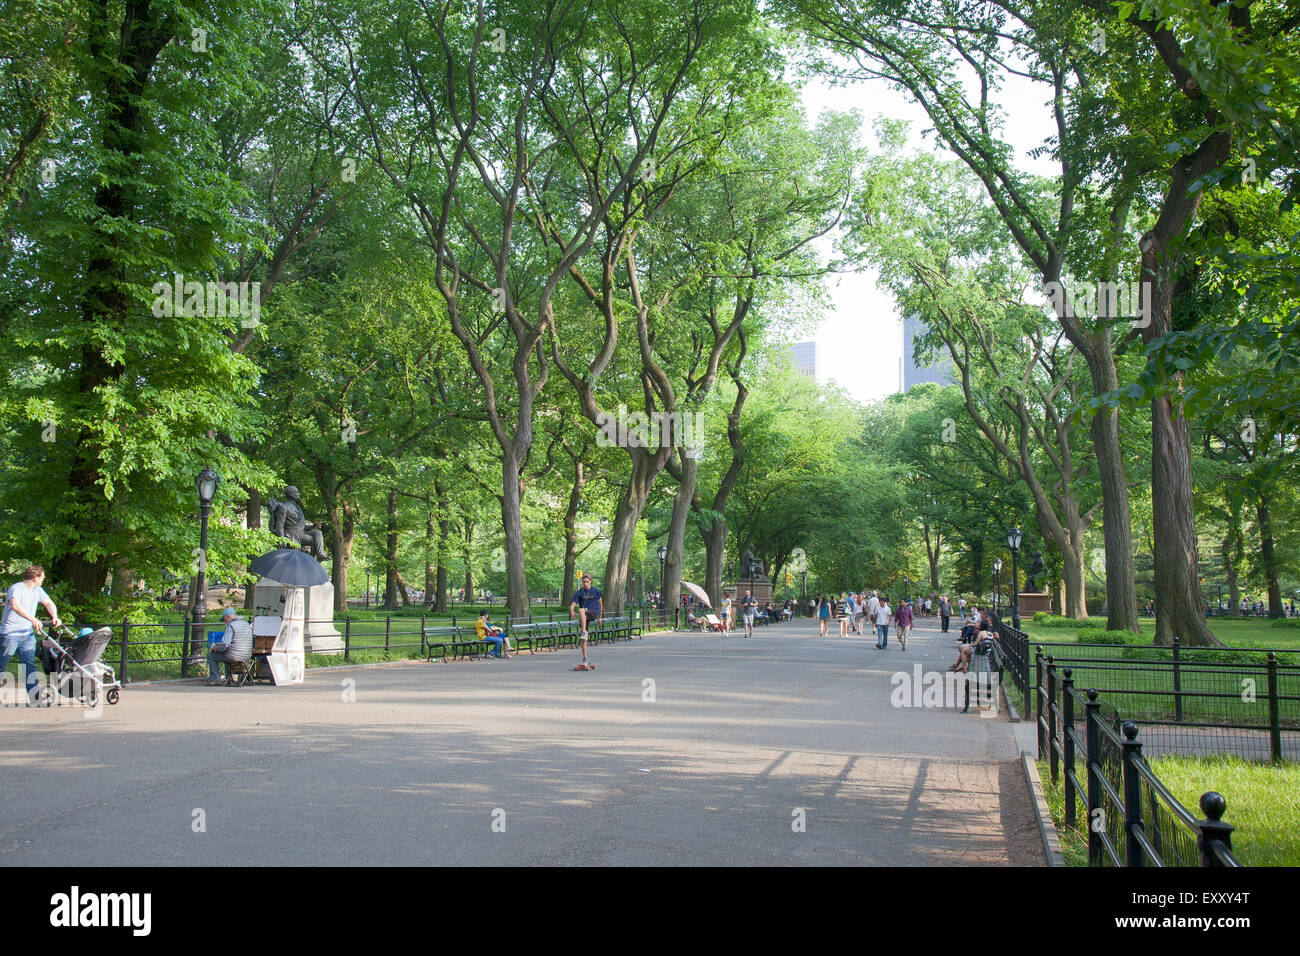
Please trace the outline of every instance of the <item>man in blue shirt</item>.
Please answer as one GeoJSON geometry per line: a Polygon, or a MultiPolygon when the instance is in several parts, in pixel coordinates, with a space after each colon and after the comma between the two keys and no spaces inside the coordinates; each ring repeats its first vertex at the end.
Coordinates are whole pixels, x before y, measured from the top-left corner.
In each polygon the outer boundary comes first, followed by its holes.
{"type": "Polygon", "coordinates": [[[591,623],[598,624],[603,614],[603,600],[601,592],[598,588],[593,587],[591,574],[584,574],[582,578],[582,587],[576,591],[571,603],[570,612],[571,619],[577,614],[580,625],[579,643],[582,655],[582,666],[589,666],[587,654],[588,628],[591,623]]]}
{"type": "Polygon", "coordinates": [[[35,632],[43,630],[43,624],[34,616],[38,605],[43,605],[49,613],[52,626],[58,628],[62,623],[58,616],[56,607],[42,587],[45,576],[43,566],[33,565],[26,569],[23,580],[12,585],[6,592],[3,613],[0,617],[0,672],[6,670],[15,651],[24,668],[26,686],[29,697],[38,679],[35,660],[35,632]]]}

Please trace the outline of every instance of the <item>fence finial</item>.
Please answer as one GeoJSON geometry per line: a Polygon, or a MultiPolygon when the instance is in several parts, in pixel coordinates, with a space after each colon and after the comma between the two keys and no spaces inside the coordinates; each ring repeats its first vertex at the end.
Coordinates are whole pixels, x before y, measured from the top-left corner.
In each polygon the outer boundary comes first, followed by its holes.
{"type": "Polygon", "coordinates": [[[1217,822],[1221,819],[1227,808],[1227,801],[1221,794],[1215,791],[1208,791],[1201,796],[1199,803],[1201,809],[1208,819],[1217,822]]]}
{"type": "Polygon", "coordinates": [[[1089,701],[1095,702],[1098,697],[1098,690],[1094,688],[1088,688],[1086,692],[1089,701]]]}
{"type": "Polygon", "coordinates": [[[1139,728],[1132,720],[1123,722],[1122,730],[1125,736],[1129,741],[1135,740],[1139,732],[1139,728]]]}

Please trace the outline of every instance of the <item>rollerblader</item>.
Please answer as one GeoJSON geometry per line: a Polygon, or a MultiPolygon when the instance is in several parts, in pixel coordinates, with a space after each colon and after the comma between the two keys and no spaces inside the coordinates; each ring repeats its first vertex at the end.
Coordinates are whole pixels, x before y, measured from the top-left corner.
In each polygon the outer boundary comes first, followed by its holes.
{"type": "Polygon", "coordinates": [[[598,625],[603,614],[603,599],[600,589],[593,587],[591,574],[584,574],[582,578],[582,587],[575,593],[570,606],[570,619],[577,615],[580,625],[579,643],[583,661],[574,670],[594,670],[596,665],[589,663],[587,651],[589,625],[594,623],[598,625]]]}

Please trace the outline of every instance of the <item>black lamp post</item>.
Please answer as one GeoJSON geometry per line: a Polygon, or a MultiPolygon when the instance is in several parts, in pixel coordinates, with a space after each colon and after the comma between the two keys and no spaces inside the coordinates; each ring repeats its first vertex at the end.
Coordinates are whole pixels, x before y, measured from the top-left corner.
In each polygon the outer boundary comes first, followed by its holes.
{"type": "Polygon", "coordinates": [[[807,574],[806,570],[801,570],[802,590],[802,598],[806,603],[807,597],[806,578],[807,574]]]}
{"type": "Polygon", "coordinates": [[[210,466],[206,466],[195,480],[200,503],[200,544],[198,557],[194,604],[192,609],[191,642],[190,652],[197,654],[197,650],[202,647],[203,633],[202,629],[206,610],[206,572],[207,530],[211,504],[219,487],[220,477],[210,466]]]}
{"type": "Polygon", "coordinates": [[[1000,557],[996,557],[993,563],[993,567],[995,579],[995,587],[994,596],[995,614],[1000,614],[1000,574],[1002,567],[1002,562],[1000,557]]]}
{"type": "Polygon", "coordinates": [[[661,607],[663,606],[664,592],[664,583],[666,563],[666,559],[668,552],[666,546],[662,545],[656,550],[660,561],[659,598],[659,603],[661,607]]]}
{"type": "Polygon", "coordinates": [[[903,600],[906,601],[910,593],[910,578],[907,572],[904,572],[903,576],[904,580],[904,593],[903,600]]]}
{"type": "Polygon", "coordinates": [[[1007,542],[1011,550],[1013,564],[1009,598],[1012,602],[1013,614],[1012,622],[1015,629],[1019,630],[1021,625],[1018,603],[1018,554],[1022,541],[1022,535],[1019,529],[1013,527],[1007,534],[1007,542]]]}

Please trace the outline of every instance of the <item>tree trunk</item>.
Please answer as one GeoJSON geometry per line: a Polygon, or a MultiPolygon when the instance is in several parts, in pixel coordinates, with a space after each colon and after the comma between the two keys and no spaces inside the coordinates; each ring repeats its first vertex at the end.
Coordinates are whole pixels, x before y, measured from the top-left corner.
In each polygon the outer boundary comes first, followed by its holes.
{"type": "Polygon", "coordinates": [[[432,610],[438,613],[445,613],[448,609],[448,589],[449,573],[447,563],[451,530],[450,508],[444,484],[440,481],[434,483],[438,507],[437,521],[438,531],[437,568],[435,600],[432,610]]]}
{"type": "Polygon", "coordinates": [[[562,605],[575,580],[577,555],[576,550],[577,535],[576,526],[576,518],[579,510],[582,492],[585,485],[585,477],[583,461],[574,461],[575,471],[564,518],[564,533],[565,547],[563,573],[559,588],[559,600],[562,605]]]}
{"type": "Polygon", "coordinates": [[[940,535],[936,530],[932,539],[931,529],[928,523],[923,522],[922,526],[924,541],[926,548],[931,590],[937,592],[939,588],[938,579],[938,567],[942,548],[940,535]]]}
{"type": "Polygon", "coordinates": [[[1190,438],[1186,419],[1175,413],[1168,397],[1160,396],[1152,401],[1152,506],[1154,535],[1156,544],[1153,554],[1156,615],[1156,645],[1171,646],[1176,635],[1184,646],[1225,646],[1209,631],[1204,614],[1204,603],[1200,588],[1196,538],[1193,523],[1192,480],[1190,472],[1190,438]]]}
{"type": "MultiPolygon", "coordinates": [[[[262,512],[263,508],[260,490],[256,488],[248,488],[247,493],[245,516],[245,524],[248,529],[260,529],[262,525],[262,512]]],[[[255,582],[247,583],[244,604],[245,610],[254,610],[254,602],[255,582]]],[[[250,559],[257,555],[249,555],[250,559]]]]}
{"type": "Polygon", "coordinates": [[[474,581],[472,567],[472,548],[474,521],[466,516],[463,525],[463,557],[465,565],[464,591],[466,602],[472,602],[474,597],[474,581]]]}
{"type": "Polygon", "coordinates": [[[677,608],[680,603],[684,548],[687,521],[693,505],[698,473],[698,459],[679,451],[681,462],[681,478],[674,498],[666,543],[667,554],[663,566],[663,581],[660,588],[662,597],[661,607],[677,608]]]}
{"type": "Polygon", "coordinates": [[[623,490],[613,524],[604,580],[602,587],[606,609],[619,614],[624,608],[630,555],[634,540],[635,530],[654,480],[662,469],[663,456],[655,453],[647,453],[637,449],[629,449],[632,460],[632,470],[623,490]]]}
{"type": "Polygon", "coordinates": [[[1086,561],[1083,550],[1082,540],[1078,540],[1069,547],[1059,549],[1062,557],[1062,576],[1060,584],[1064,589],[1064,615],[1077,620],[1084,620],[1088,615],[1085,582],[1086,561]]]}
{"type": "Polygon", "coordinates": [[[725,518],[715,517],[707,530],[701,531],[706,551],[706,580],[705,587],[715,609],[720,606],[723,586],[722,574],[727,532],[725,518]]]}
{"type": "Polygon", "coordinates": [[[438,553],[436,511],[431,508],[427,514],[425,551],[426,557],[424,572],[424,603],[429,603],[437,595],[437,571],[439,562],[436,557],[438,553]]]}
{"type": "Polygon", "coordinates": [[[383,605],[387,610],[396,608],[399,589],[397,559],[398,541],[397,508],[397,487],[390,486],[387,496],[386,505],[385,591],[383,605]]]}
{"type": "Polygon", "coordinates": [[[349,499],[350,488],[346,483],[338,493],[334,492],[326,480],[317,480],[329,519],[329,529],[331,568],[331,579],[334,586],[334,612],[347,613],[347,571],[354,542],[356,513],[354,504],[349,499]]]}
{"type": "Polygon", "coordinates": [[[522,524],[522,494],[519,478],[520,473],[519,460],[512,454],[507,453],[503,460],[503,493],[501,502],[507,565],[507,596],[509,617],[521,621],[528,620],[530,612],[528,599],[522,524]]]}
{"type": "Polygon", "coordinates": [[[1269,505],[1269,496],[1265,493],[1261,493],[1256,509],[1257,519],[1261,541],[1261,561],[1267,583],[1269,611],[1267,615],[1271,618],[1283,617],[1282,597],[1275,553],[1269,505]]]}
{"type": "Polygon", "coordinates": [[[1238,574],[1239,563],[1242,556],[1242,550],[1239,520],[1239,515],[1230,512],[1228,533],[1222,544],[1222,557],[1229,590],[1229,599],[1227,613],[1236,617],[1239,613],[1241,595],[1238,574]]]}
{"type": "Polygon", "coordinates": [[[400,595],[402,606],[408,609],[411,605],[409,587],[402,576],[399,570],[395,570],[395,574],[398,594],[400,595]]]}
{"type": "MultiPolygon", "coordinates": [[[[1107,624],[1107,630],[1140,631],[1138,619],[1128,485],[1119,433],[1119,414],[1117,410],[1102,408],[1095,413],[1090,423],[1090,432],[1101,485],[1107,624]]],[[[1094,394],[1105,394],[1119,386],[1109,339],[1097,343],[1101,355],[1087,354],[1094,394]]]]}

